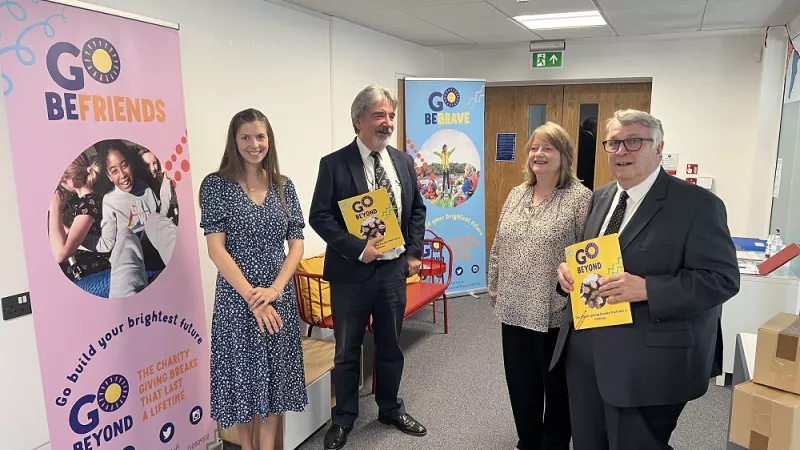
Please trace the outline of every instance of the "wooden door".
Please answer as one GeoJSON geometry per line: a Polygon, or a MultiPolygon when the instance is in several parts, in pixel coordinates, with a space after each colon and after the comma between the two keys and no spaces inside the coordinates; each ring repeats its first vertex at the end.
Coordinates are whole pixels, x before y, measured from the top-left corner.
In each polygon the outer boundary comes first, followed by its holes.
{"type": "Polygon", "coordinates": [[[538,86],[492,87],[486,86],[484,162],[485,198],[485,231],[487,251],[491,248],[496,231],[502,207],[510,190],[524,181],[528,152],[525,146],[533,130],[541,124],[542,120],[560,123],[562,119],[562,110],[564,86],[538,86]],[[497,161],[497,133],[516,133],[516,147],[513,161],[497,161]]]}
{"type": "Polygon", "coordinates": [[[652,85],[649,81],[644,83],[619,83],[597,84],[565,85],[564,93],[563,126],[570,135],[575,143],[576,155],[573,166],[580,175],[582,171],[577,168],[581,161],[580,149],[582,139],[591,139],[594,144],[593,179],[590,188],[595,189],[613,181],[614,177],[608,164],[607,155],[602,146],[607,131],[605,125],[606,120],[612,117],[615,111],[622,109],[638,109],[646,112],[650,112],[651,92],[652,85]],[[582,130],[583,118],[593,116],[597,123],[594,136],[588,135],[582,130]],[[586,114],[593,109],[594,113],[586,114]]]}

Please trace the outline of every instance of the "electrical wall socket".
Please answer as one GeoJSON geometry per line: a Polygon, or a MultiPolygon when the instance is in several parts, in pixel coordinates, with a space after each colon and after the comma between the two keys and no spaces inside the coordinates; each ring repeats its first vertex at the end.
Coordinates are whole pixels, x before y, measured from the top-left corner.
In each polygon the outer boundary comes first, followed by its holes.
{"type": "Polygon", "coordinates": [[[32,310],[31,309],[30,296],[29,292],[24,292],[24,293],[2,298],[2,310],[3,320],[9,320],[26,315],[31,314],[32,310]]]}

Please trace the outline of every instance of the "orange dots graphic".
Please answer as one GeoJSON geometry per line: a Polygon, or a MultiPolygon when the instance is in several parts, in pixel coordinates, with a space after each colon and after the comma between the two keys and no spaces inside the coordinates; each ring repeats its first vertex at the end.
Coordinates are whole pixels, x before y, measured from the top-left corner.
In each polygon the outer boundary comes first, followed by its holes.
{"type": "Polygon", "coordinates": [[[187,158],[189,157],[183,153],[187,150],[186,146],[188,142],[187,136],[185,135],[180,138],[180,143],[175,145],[175,151],[164,164],[165,169],[170,173],[171,177],[176,183],[181,181],[185,175],[188,175],[190,168],[190,163],[187,158]],[[183,155],[183,156],[179,163],[179,155],[183,155]]]}

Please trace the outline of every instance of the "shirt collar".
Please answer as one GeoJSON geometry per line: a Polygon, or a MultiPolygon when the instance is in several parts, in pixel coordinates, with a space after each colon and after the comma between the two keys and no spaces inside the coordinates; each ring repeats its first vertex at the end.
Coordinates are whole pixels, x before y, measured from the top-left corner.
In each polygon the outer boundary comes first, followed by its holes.
{"type": "MultiPolygon", "coordinates": [[[[356,142],[360,152],[362,159],[362,160],[367,161],[372,151],[361,141],[360,137],[356,136],[356,142]]],[[[383,151],[379,152],[379,153],[382,158],[383,155],[383,151]]]]}
{"type": "MultiPolygon", "coordinates": [[[[626,191],[633,203],[639,203],[649,191],[655,182],[660,172],[661,166],[659,165],[647,178],[637,185],[631,188],[626,191]]],[[[623,190],[617,181],[617,189],[618,195],[623,190]]]]}

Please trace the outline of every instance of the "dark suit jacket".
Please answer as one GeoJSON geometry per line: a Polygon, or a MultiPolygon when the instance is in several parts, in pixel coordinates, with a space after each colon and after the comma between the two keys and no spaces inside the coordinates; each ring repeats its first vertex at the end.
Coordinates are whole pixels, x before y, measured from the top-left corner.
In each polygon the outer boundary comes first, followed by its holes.
{"type": "MultiPolygon", "coordinates": [[[[617,407],[637,407],[683,403],[702,396],[707,390],[709,379],[721,373],[722,353],[721,316],[722,304],[738,293],[740,278],[734,245],[727,225],[726,210],[722,201],[709,191],[669,175],[662,168],[656,181],[620,235],[620,242],[625,272],[645,278],[648,301],[631,303],[633,324],[578,331],[573,330],[571,306],[561,328],[553,358],[553,364],[560,358],[570,333],[591,333],[596,374],[586,374],[587,382],[597,382],[603,401],[617,407]]],[[[615,181],[594,192],[583,239],[597,238],[618,187],[615,181]]]]}
{"type": "MultiPolygon", "coordinates": [[[[364,165],[355,139],[351,144],[324,157],[320,161],[318,175],[309,215],[309,224],[327,244],[323,273],[323,279],[330,282],[360,282],[365,280],[374,272],[375,264],[366,264],[358,260],[367,243],[366,239],[359,239],[348,232],[342,215],[338,205],[338,201],[368,192],[364,165]]],[[[426,208],[419,190],[412,156],[391,147],[386,147],[401,184],[402,194],[402,209],[400,225],[405,243],[405,254],[421,260],[422,248],[425,229],[426,208]]]]}

